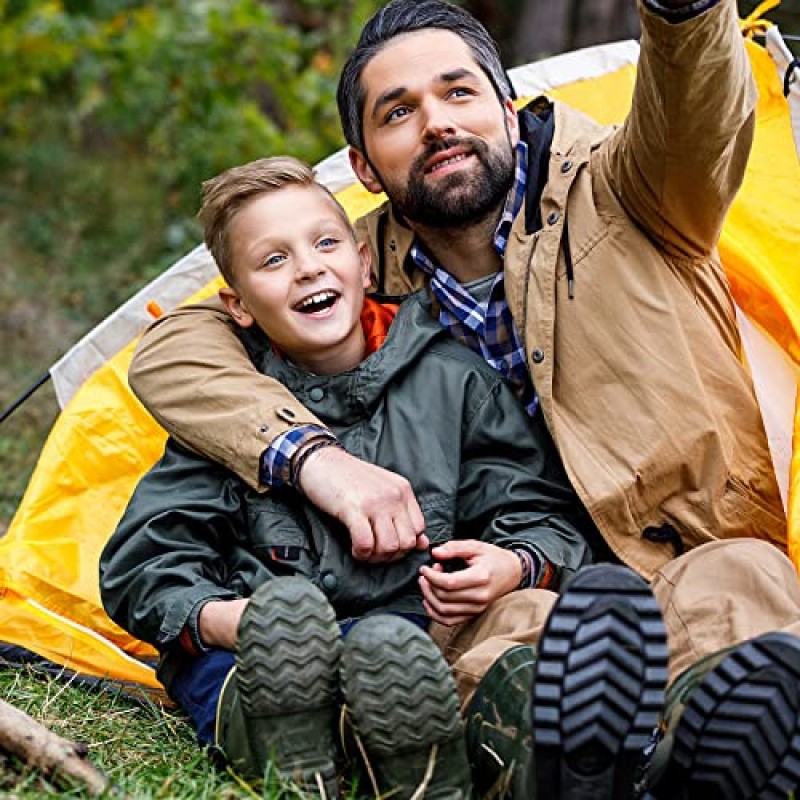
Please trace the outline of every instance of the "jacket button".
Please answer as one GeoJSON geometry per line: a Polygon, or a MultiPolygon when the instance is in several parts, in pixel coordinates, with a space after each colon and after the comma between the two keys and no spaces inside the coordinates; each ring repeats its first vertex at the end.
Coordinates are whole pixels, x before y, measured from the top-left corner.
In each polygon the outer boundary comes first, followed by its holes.
{"type": "Polygon", "coordinates": [[[562,163],[560,170],[564,174],[568,173],[573,167],[573,162],[569,160],[567,160],[562,163]]]}
{"type": "Polygon", "coordinates": [[[330,573],[325,573],[322,577],[321,583],[324,589],[328,591],[332,591],[336,589],[338,585],[338,579],[334,574],[330,573]]]}
{"type": "Polygon", "coordinates": [[[556,211],[552,211],[547,217],[547,221],[549,225],[554,225],[558,222],[560,218],[560,214],[556,211]]]}
{"type": "Polygon", "coordinates": [[[532,353],[532,359],[534,363],[539,364],[543,362],[545,358],[545,355],[542,349],[536,348],[532,353]]]}
{"type": "Polygon", "coordinates": [[[325,394],[323,389],[319,387],[315,387],[310,390],[309,395],[310,400],[314,402],[319,402],[324,398],[325,394]]]}

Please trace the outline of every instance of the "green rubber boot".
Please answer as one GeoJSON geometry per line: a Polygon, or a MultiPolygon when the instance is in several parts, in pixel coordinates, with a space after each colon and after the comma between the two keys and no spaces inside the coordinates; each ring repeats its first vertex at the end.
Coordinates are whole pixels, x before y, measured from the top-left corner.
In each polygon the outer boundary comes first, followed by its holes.
{"type": "Polygon", "coordinates": [[[800,790],[800,638],[779,632],[773,632],[704,658],[685,671],[668,689],[664,720],[664,735],[656,748],[647,773],[645,798],[664,800],[784,800],[800,790]]]}
{"type": "Polygon", "coordinates": [[[533,756],[530,697],[536,662],[536,649],[527,645],[519,645],[505,652],[492,666],[480,682],[465,712],[467,750],[472,768],[474,786],[478,796],[485,798],[510,798],[514,800],[537,800],[537,792],[533,756]]]}
{"type": "Polygon", "coordinates": [[[366,771],[377,794],[397,800],[423,797],[432,800],[464,800],[471,796],[471,780],[455,685],[448,666],[436,645],[422,629],[402,617],[390,615],[375,615],[364,619],[355,625],[345,638],[342,658],[341,683],[350,721],[366,763],[366,771]]]}
{"type": "Polygon", "coordinates": [[[288,577],[271,580],[256,591],[244,613],[239,627],[235,669],[223,689],[218,708],[218,744],[235,770],[250,780],[261,780],[270,762],[281,778],[293,781],[306,793],[324,797],[337,797],[339,793],[337,773],[338,750],[337,726],[339,713],[338,686],[341,639],[334,612],[324,595],[308,581],[301,578],[288,577]]]}

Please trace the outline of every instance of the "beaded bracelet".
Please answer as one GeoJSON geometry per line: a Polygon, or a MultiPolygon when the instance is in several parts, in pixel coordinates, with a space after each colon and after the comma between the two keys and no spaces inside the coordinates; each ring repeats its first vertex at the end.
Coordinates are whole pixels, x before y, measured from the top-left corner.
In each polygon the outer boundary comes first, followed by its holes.
{"type": "Polygon", "coordinates": [[[531,588],[532,558],[526,551],[520,548],[517,548],[512,551],[517,555],[521,566],[521,577],[516,589],[531,588]]]}

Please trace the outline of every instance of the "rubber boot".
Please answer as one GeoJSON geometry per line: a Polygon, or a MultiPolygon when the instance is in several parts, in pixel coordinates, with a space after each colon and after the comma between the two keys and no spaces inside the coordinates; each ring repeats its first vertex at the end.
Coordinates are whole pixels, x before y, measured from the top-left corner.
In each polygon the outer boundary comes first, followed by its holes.
{"type": "Polygon", "coordinates": [[[342,656],[341,683],[350,722],[362,748],[368,776],[374,781],[376,793],[397,800],[426,797],[435,800],[465,800],[471,794],[471,779],[454,680],[442,655],[427,633],[411,622],[399,616],[375,614],[358,622],[346,636],[342,656]]]}
{"type": "Polygon", "coordinates": [[[301,578],[288,577],[271,580],[257,590],[247,606],[239,626],[235,668],[226,683],[219,701],[217,742],[234,769],[250,780],[261,780],[271,762],[280,777],[295,782],[304,792],[324,797],[337,797],[339,792],[337,774],[338,682],[341,640],[334,612],[324,595],[308,581],[301,578]]]}
{"type": "Polygon", "coordinates": [[[679,676],[667,692],[663,738],[657,747],[647,777],[647,786],[655,787],[645,796],[674,800],[783,800],[800,790],[800,638],[775,631],[702,659],[679,676]]]}
{"type": "Polygon", "coordinates": [[[556,800],[628,800],[635,797],[635,786],[641,771],[645,748],[651,741],[663,708],[668,656],[666,634],[658,606],[647,584],[632,571],[622,566],[598,565],[581,569],[555,604],[540,642],[532,695],[533,709],[534,759],[539,795],[556,800]]]}
{"type": "Polygon", "coordinates": [[[510,798],[514,800],[537,800],[533,754],[530,698],[536,660],[536,649],[527,645],[519,645],[507,651],[494,663],[480,682],[465,712],[466,738],[475,791],[481,798],[510,798]]]}

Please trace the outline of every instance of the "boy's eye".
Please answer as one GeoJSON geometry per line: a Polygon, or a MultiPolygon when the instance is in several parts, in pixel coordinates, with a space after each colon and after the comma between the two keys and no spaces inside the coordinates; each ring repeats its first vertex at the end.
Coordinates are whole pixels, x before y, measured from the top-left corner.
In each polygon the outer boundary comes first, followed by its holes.
{"type": "Polygon", "coordinates": [[[278,266],[282,263],[285,258],[284,254],[274,254],[265,259],[263,263],[264,267],[274,267],[278,266]]]}

